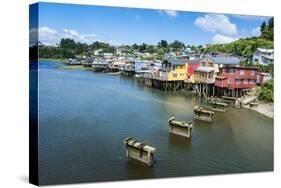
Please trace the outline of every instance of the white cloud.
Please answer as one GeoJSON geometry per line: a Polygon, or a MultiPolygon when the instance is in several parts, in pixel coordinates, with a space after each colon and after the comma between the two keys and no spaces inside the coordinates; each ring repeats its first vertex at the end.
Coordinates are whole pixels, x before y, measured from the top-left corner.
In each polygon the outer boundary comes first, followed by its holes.
{"type": "Polygon", "coordinates": [[[261,34],[260,29],[260,27],[255,27],[257,28],[253,28],[251,32],[251,35],[254,36],[259,36],[261,34]]]}
{"type": "Polygon", "coordinates": [[[160,12],[159,10],[160,14],[164,14],[170,16],[168,17],[174,18],[178,16],[178,12],[173,10],[160,10],[160,12]]]}
{"type": "Polygon", "coordinates": [[[207,14],[202,17],[198,17],[193,24],[205,31],[216,33],[216,32],[232,36],[234,36],[238,34],[237,30],[237,26],[233,23],[231,23],[228,17],[222,14],[207,14]]]}
{"type": "Polygon", "coordinates": [[[238,39],[239,38],[227,36],[219,34],[217,34],[212,38],[212,42],[215,44],[220,44],[229,43],[234,41],[238,39]]]}
{"type": "Polygon", "coordinates": [[[61,31],[57,31],[48,27],[40,27],[38,28],[39,29],[35,28],[30,29],[30,45],[34,45],[35,44],[39,41],[46,45],[55,45],[59,43],[62,38],[69,38],[75,40],[76,42],[80,42],[90,44],[94,42],[95,41],[101,41],[106,42],[113,43],[113,41],[108,39],[109,40],[101,40],[104,38],[101,36],[99,36],[95,34],[81,34],[78,32],[74,30],[70,29],[64,29],[61,31]]]}

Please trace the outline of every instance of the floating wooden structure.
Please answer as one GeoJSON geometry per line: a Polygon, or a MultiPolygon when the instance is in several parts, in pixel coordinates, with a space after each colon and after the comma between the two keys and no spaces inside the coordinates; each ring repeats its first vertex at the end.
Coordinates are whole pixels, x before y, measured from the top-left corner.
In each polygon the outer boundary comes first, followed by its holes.
{"type": "Polygon", "coordinates": [[[176,122],[175,117],[171,117],[171,119],[170,117],[168,121],[169,123],[169,133],[170,133],[181,136],[188,138],[192,137],[191,136],[192,124],[189,120],[188,122],[183,121],[181,122],[182,121],[177,121],[176,122]]]}
{"type": "Polygon", "coordinates": [[[222,96],[223,101],[226,103],[235,104],[237,99],[237,98],[234,97],[222,96]]]}
{"type": "Polygon", "coordinates": [[[224,112],[226,111],[226,108],[227,104],[222,102],[212,101],[210,101],[209,104],[211,105],[211,109],[215,111],[224,112]]]}
{"type": "Polygon", "coordinates": [[[127,158],[135,160],[143,163],[149,166],[153,165],[154,159],[154,153],[156,152],[156,148],[153,147],[148,145],[145,143],[137,140],[131,137],[126,137],[123,142],[126,144],[126,154],[127,158]]]}
{"type": "Polygon", "coordinates": [[[213,121],[214,112],[212,111],[206,110],[201,107],[197,106],[195,106],[194,111],[194,118],[196,119],[210,122],[213,121]]]}
{"type": "Polygon", "coordinates": [[[258,102],[250,102],[249,105],[251,107],[257,107],[258,106],[258,102]]]}

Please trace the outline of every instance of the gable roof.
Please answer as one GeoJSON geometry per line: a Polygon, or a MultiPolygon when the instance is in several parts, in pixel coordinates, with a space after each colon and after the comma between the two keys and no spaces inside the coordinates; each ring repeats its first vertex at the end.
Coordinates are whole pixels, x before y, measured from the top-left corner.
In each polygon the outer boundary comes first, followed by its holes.
{"type": "Polygon", "coordinates": [[[188,64],[187,60],[173,59],[167,59],[167,61],[173,65],[185,65],[187,62],[188,64]]]}
{"type": "Polygon", "coordinates": [[[213,56],[209,58],[214,61],[215,64],[224,64],[231,65],[235,65],[239,64],[240,59],[238,57],[230,56],[213,56]]]}
{"type": "Polygon", "coordinates": [[[268,49],[262,48],[258,48],[256,49],[262,53],[273,53],[274,51],[274,49],[268,49]]]}

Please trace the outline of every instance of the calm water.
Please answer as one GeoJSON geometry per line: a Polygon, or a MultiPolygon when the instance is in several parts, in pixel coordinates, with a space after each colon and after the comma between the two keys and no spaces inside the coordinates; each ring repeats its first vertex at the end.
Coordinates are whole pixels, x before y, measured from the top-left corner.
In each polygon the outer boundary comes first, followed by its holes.
{"type": "Polygon", "coordinates": [[[226,113],[216,113],[214,121],[210,123],[201,122],[192,120],[193,106],[201,102],[195,97],[186,93],[179,93],[169,94],[139,86],[134,79],[82,70],[64,70],[55,68],[59,63],[43,61],[40,64],[39,87],[40,93],[39,114],[40,118],[39,137],[39,176],[41,184],[75,183],[82,182],[137,179],[150,178],[216,174],[246,172],[269,171],[273,170],[273,120],[250,110],[242,109],[228,108],[226,113]],[[130,136],[144,140],[158,149],[155,155],[156,162],[152,168],[127,160],[125,153],[125,147],[122,142],[124,138],[130,136]],[[169,135],[167,119],[174,114],[178,120],[191,120],[194,124],[191,141],[169,135]]]}

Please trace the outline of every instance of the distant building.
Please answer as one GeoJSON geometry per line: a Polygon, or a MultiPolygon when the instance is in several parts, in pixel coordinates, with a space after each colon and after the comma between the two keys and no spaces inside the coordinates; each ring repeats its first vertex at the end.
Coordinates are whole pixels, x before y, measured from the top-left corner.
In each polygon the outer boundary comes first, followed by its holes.
{"type": "Polygon", "coordinates": [[[257,75],[257,82],[256,80],[257,84],[262,85],[264,82],[269,80],[273,78],[272,77],[271,74],[267,73],[258,72],[257,75]]]}
{"type": "Polygon", "coordinates": [[[103,57],[107,59],[112,58],[113,57],[113,53],[103,53],[103,57]]]}
{"type": "Polygon", "coordinates": [[[97,56],[101,54],[99,53],[101,53],[103,49],[99,49],[94,51],[94,55],[97,56]]]}
{"type": "Polygon", "coordinates": [[[254,54],[253,53],[253,58],[252,60],[253,64],[259,64],[267,66],[267,65],[275,63],[274,62],[274,51],[273,49],[269,49],[257,48],[254,54]]]}

